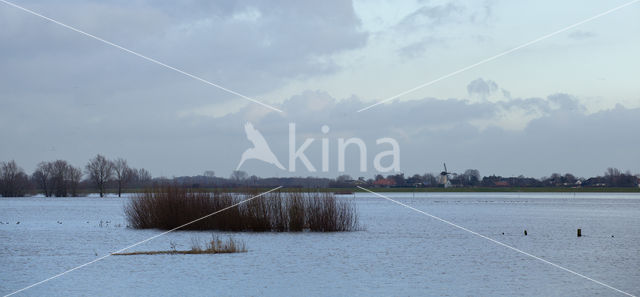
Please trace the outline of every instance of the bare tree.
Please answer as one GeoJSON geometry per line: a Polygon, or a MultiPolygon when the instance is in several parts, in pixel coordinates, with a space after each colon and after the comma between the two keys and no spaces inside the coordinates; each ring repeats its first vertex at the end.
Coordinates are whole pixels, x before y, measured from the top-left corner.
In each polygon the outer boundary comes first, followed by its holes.
{"type": "Polygon", "coordinates": [[[215,176],[215,172],[211,170],[208,170],[204,171],[204,176],[210,178],[216,177],[215,176]]]}
{"type": "Polygon", "coordinates": [[[50,183],[53,190],[53,195],[57,197],[66,197],[68,193],[68,183],[67,185],[68,169],[72,166],[68,164],[67,161],[61,160],[56,160],[50,164],[51,172],[50,179],[50,183]]]}
{"type": "Polygon", "coordinates": [[[51,182],[51,177],[53,170],[51,162],[40,162],[37,167],[37,168],[32,175],[32,180],[37,184],[39,188],[41,188],[45,196],[48,197],[52,196],[53,188],[51,182]]]}
{"type": "Polygon", "coordinates": [[[437,180],[436,176],[430,173],[427,173],[422,176],[423,182],[424,180],[425,185],[429,186],[433,186],[437,185],[437,180]]]}
{"type": "Polygon", "coordinates": [[[137,174],[136,176],[139,183],[144,185],[145,184],[150,182],[152,178],[152,176],[149,171],[143,168],[141,168],[137,170],[137,174]]]}
{"type": "Polygon", "coordinates": [[[251,185],[257,185],[257,181],[258,182],[260,178],[259,177],[255,175],[252,175],[248,178],[251,183],[251,185]]]}
{"type": "Polygon", "coordinates": [[[66,180],[68,181],[68,185],[70,194],[74,197],[77,197],[78,193],[77,190],[83,174],[81,168],[74,167],[70,165],[69,166],[67,172],[66,180]]]}
{"type": "Polygon", "coordinates": [[[610,166],[605,172],[605,179],[608,186],[613,186],[618,184],[621,176],[622,175],[620,170],[616,168],[611,168],[610,166]]]}
{"type": "Polygon", "coordinates": [[[231,175],[230,178],[234,181],[243,181],[247,179],[248,177],[248,176],[247,172],[239,170],[234,170],[231,175]]]}
{"type": "Polygon", "coordinates": [[[28,183],[28,178],[23,169],[18,166],[14,160],[8,162],[4,162],[0,163],[0,194],[4,197],[21,197],[25,195],[27,189],[28,183]]]}
{"type": "Polygon", "coordinates": [[[621,171],[620,170],[616,168],[610,168],[612,167],[608,168],[607,169],[605,172],[605,176],[608,177],[617,177],[621,175],[621,171]]]}
{"type": "Polygon", "coordinates": [[[117,158],[113,163],[113,167],[114,177],[117,183],[118,189],[118,197],[121,197],[122,190],[131,180],[135,174],[133,169],[130,168],[126,160],[121,158],[117,158]]]}
{"type": "Polygon", "coordinates": [[[103,156],[98,154],[97,156],[90,160],[86,166],[86,171],[89,176],[90,180],[95,184],[99,191],[100,197],[104,197],[106,183],[112,179],[113,173],[113,163],[108,160],[103,156]]]}
{"type": "Polygon", "coordinates": [[[37,168],[32,175],[32,181],[42,189],[46,197],[56,196],[57,197],[66,197],[70,195],[75,196],[77,195],[77,188],[81,178],[82,178],[82,170],[71,165],[66,160],[58,160],[51,162],[43,162],[39,163],[37,168]]]}
{"type": "Polygon", "coordinates": [[[481,177],[480,172],[476,169],[468,169],[461,175],[460,176],[461,180],[464,185],[475,185],[479,184],[481,177]]]}

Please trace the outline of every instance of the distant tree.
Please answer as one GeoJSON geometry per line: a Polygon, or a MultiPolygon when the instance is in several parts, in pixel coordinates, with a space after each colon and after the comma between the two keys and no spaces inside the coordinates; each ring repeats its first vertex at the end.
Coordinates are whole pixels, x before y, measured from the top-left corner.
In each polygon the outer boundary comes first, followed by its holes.
{"type": "Polygon", "coordinates": [[[563,178],[561,174],[557,173],[553,173],[548,179],[546,182],[549,186],[557,186],[562,184],[563,182],[563,178]]]}
{"type": "Polygon", "coordinates": [[[503,180],[502,176],[496,176],[495,174],[490,176],[485,176],[482,178],[481,185],[487,187],[491,187],[495,186],[497,182],[502,182],[503,180]]]}
{"type": "Polygon", "coordinates": [[[133,169],[130,168],[126,160],[121,158],[118,158],[112,162],[114,178],[117,183],[118,191],[118,197],[121,197],[122,189],[131,181],[135,174],[133,169]]]}
{"type": "Polygon", "coordinates": [[[53,190],[53,195],[57,197],[66,197],[68,194],[68,180],[67,180],[69,168],[73,167],[67,163],[69,162],[62,160],[57,160],[50,163],[50,167],[51,171],[50,180],[49,184],[50,184],[53,190]]]}
{"type": "Polygon", "coordinates": [[[411,177],[415,180],[418,181],[423,181],[423,176],[419,174],[415,174],[411,177]]]}
{"type": "Polygon", "coordinates": [[[103,156],[98,154],[98,155],[89,161],[85,168],[90,180],[93,182],[99,191],[100,197],[104,197],[105,189],[106,184],[110,181],[113,175],[113,163],[108,160],[103,156]]]}
{"type": "Polygon", "coordinates": [[[605,172],[605,177],[617,177],[621,175],[621,171],[619,169],[615,168],[607,168],[607,170],[605,172]]]}
{"type": "Polygon", "coordinates": [[[0,163],[0,194],[4,197],[23,197],[26,193],[28,185],[28,176],[24,172],[24,170],[17,165],[15,161],[12,161],[0,163]]]}
{"type": "Polygon", "coordinates": [[[395,181],[396,186],[405,186],[406,184],[404,176],[404,173],[398,173],[400,174],[392,175],[388,175],[387,178],[388,179],[395,181]]]}
{"type": "Polygon", "coordinates": [[[423,177],[422,176],[418,174],[414,174],[414,175],[408,178],[407,179],[406,181],[407,185],[413,186],[417,186],[422,185],[423,181],[423,177]]]}
{"type": "Polygon", "coordinates": [[[481,176],[479,171],[476,169],[467,169],[463,174],[459,176],[460,179],[462,184],[465,185],[470,186],[474,186],[480,183],[481,176]]]}
{"type": "MultiPolygon", "coordinates": [[[[346,187],[352,185],[352,182],[353,180],[351,176],[346,174],[345,174],[337,176],[334,181],[329,184],[330,187],[346,187]]],[[[310,183],[307,183],[306,186],[309,187],[310,183]]]]}
{"type": "Polygon", "coordinates": [[[82,170],[71,165],[66,160],[57,160],[50,162],[43,162],[39,163],[31,178],[34,184],[36,184],[43,192],[46,197],[56,196],[57,197],[65,197],[69,195],[76,196],[77,194],[77,188],[82,176],[82,170]]]}
{"type": "Polygon", "coordinates": [[[620,170],[616,168],[608,168],[605,172],[605,180],[608,186],[616,186],[620,183],[621,175],[622,175],[620,170]]]}
{"type": "Polygon", "coordinates": [[[152,176],[149,171],[143,168],[141,168],[137,170],[136,178],[137,182],[143,185],[147,184],[148,183],[152,180],[152,176]]]}
{"type": "Polygon", "coordinates": [[[246,180],[248,177],[248,176],[247,172],[239,170],[234,170],[231,175],[230,178],[232,180],[237,182],[246,180]]]}
{"type": "Polygon", "coordinates": [[[576,177],[572,174],[570,173],[566,173],[563,177],[563,183],[569,185],[574,185],[577,181],[576,177]]]}
{"type": "Polygon", "coordinates": [[[211,170],[206,170],[203,175],[206,177],[211,178],[215,177],[215,172],[211,170]]]}
{"type": "Polygon", "coordinates": [[[250,181],[251,185],[255,186],[259,180],[260,179],[259,177],[255,175],[251,175],[248,179],[250,181]]]}
{"type": "Polygon", "coordinates": [[[430,173],[427,173],[422,176],[423,182],[424,182],[426,186],[433,186],[437,185],[437,180],[436,176],[430,173]]]}
{"type": "Polygon", "coordinates": [[[32,175],[32,179],[35,184],[41,189],[46,197],[51,197],[53,194],[53,188],[51,182],[51,177],[53,173],[52,162],[40,162],[32,175]]]}
{"type": "Polygon", "coordinates": [[[344,174],[346,175],[341,175],[336,178],[336,181],[340,183],[342,183],[352,180],[352,177],[350,175],[344,174]]]}
{"type": "Polygon", "coordinates": [[[608,186],[617,187],[634,187],[638,185],[638,179],[629,171],[625,171],[625,173],[618,169],[614,168],[608,168],[605,173],[604,180],[608,186]]]}
{"type": "Polygon", "coordinates": [[[69,166],[67,170],[67,174],[66,178],[68,185],[68,189],[71,195],[71,196],[76,197],[78,196],[78,186],[80,182],[82,179],[82,169],[77,167],[69,166]]]}

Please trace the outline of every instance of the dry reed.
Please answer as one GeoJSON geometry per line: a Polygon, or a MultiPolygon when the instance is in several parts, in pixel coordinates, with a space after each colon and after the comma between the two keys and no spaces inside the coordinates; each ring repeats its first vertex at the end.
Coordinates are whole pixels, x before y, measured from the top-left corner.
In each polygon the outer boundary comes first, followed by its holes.
{"type": "MultiPolygon", "coordinates": [[[[274,192],[251,200],[181,228],[181,230],[207,230],[263,232],[268,231],[285,232],[310,231],[325,232],[358,230],[358,219],[355,206],[351,200],[336,199],[333,193],[302,192],[284,193],[274,192]]],[[[140,229],[155,228],[167,230],[173,229],[255,196],[248,193],[235,194],[225,193],[209,193],[173,186],[164,186],[149,189],[133,197],[125,207],[125,213],[131,227],[140,229]]]]}

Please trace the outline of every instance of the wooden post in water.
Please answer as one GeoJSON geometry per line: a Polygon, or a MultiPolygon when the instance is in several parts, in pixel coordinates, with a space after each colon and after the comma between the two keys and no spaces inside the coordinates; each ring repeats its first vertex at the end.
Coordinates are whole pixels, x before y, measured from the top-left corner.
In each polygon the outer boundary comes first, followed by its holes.
{"type": "Polygon", "coordinates": [[[581,234],[581,230],[579,227],[577,230],[577,237],[581,237],[582,235],[581,234]]]}

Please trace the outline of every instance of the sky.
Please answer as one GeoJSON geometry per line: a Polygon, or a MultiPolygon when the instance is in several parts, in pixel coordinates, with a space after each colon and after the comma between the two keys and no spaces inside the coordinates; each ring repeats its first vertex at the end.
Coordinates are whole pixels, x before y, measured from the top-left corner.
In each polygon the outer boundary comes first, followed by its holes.
{"type": "Polygon", "coordinates": [[[131,166],[147,168],[155,176],[198,175],[209,169],[226,178],[238,165],[243,152],[252,146],[243,128],[248,121],[262,134],[285,169],[257,160],[245,161],[240,169],[259,176],[336,176],[340,174],[368,177],[395,171],[377,172],[374,157],[390,149],[390,145],[375,143],[382,138],[393,138],[399,145],[399,171],[408,175],[440,172],[445,161],[449,170],[457,173],[472,168],[485,175],[545,177],[555,172],[587,177],[601,174],[610,166],[640,174],[640,82],[640,2],[631,5],[362,112],[356,111],[628,2],[624,1],[319,1],[88,1],[14,0],[16,4],[276,108],[278,112],[0,2],[0,161],[14,160],[29,173],[42,161],[64,159],[81,168],[95,154],[128,159],[131,166]],[[294,171],[289,161],[290,124],[295,124],[296,150],[307,139],[313,139],[305,153],[316,171],[311,171],[298,159],[294,171]],[[360,154],[354,145],[346,149],[345,171],[338,170],[339,139],[360,138],[366,146],[366,171],[361,171],[360,154]],[[328,171],[322,171],[323,139],[328,143],[328,171]]]}

